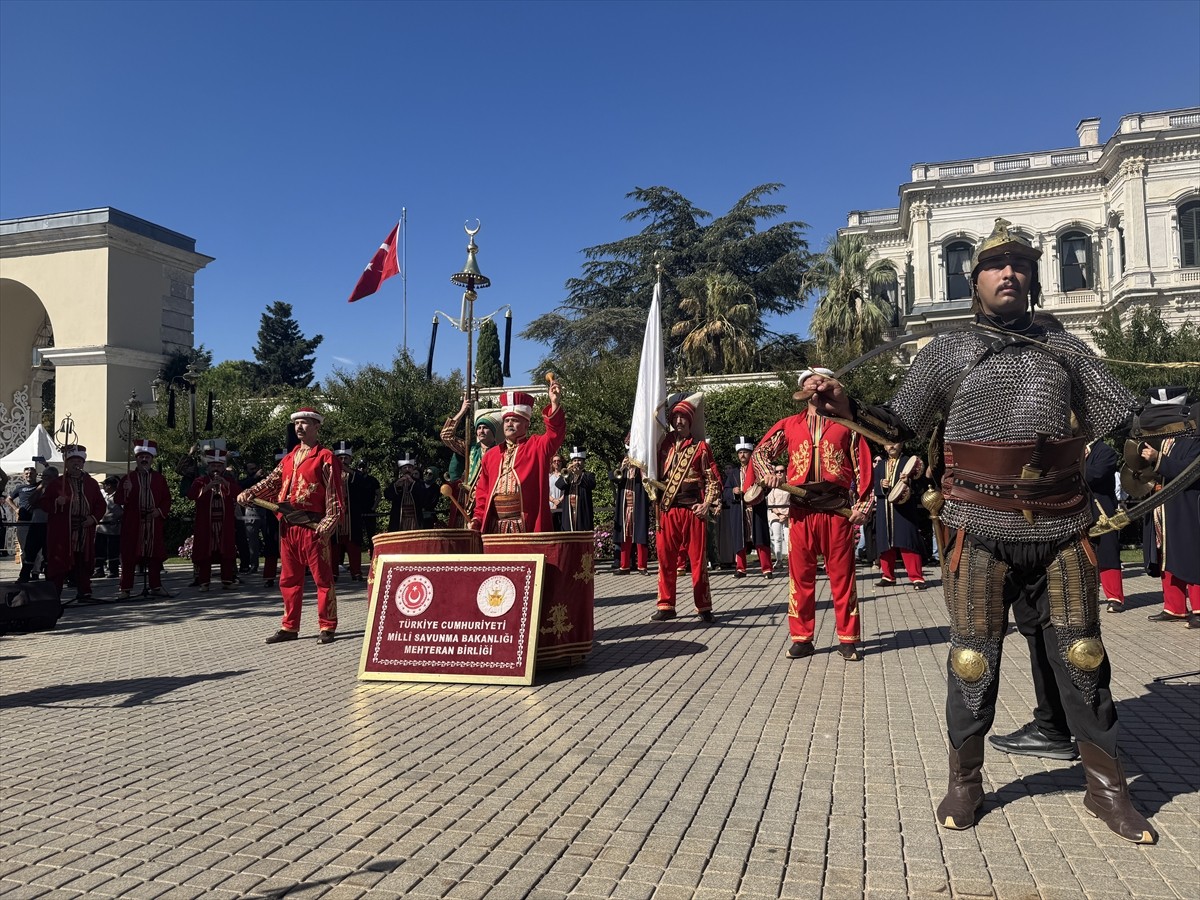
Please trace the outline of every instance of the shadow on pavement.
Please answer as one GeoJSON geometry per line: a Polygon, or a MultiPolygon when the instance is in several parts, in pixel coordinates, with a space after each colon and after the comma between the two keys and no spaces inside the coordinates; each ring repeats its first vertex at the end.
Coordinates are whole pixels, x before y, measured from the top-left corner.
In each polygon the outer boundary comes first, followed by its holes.
{"type": "MultiPolygon", "coordinates": [[[[284,887],[268,891],[253,891],[247,896],[261,900],[282,900],[294,892],[304,892],[311,888],[320,886],[335,885],[352,875],[339,875],[328,878],[308,880],[284,887]]],[[[357,871],[388,874],[394,871],[406,862],[405,858],[392,860],[378,860],[362,867],[357,871]]],[[[360,883],[354,887],[364,887],[360,883]]]]}
{"type": "MultiPolygon", "coordinates": [[[[1193,764],[1177,767],[1167,766],[1153,745],[1126,739],[1121,742],[1121,758],[1135,806],[1145,815],[1150,817],[1177,796],[1193,795],[1200,791],[1200,768],[1193,764]]],[[[1169,722],[1179,735],[1181,748],[1195,747],[1200,738],[1200,682],[1164,683],[1152,682],[1146,685],[1147,694],[1117,702],[1117,709],[1123,735],[1127,737],[1140,721],[1169,722]]],[[[1085,789],[1085,776],[1081,765],[1077,762],[1072,765],[1024,776],[997,789],[994,793],[997,802],[988,806],[997,809],[1017,797],[1081,791],[1085,789]]]]}
{"type": "Polygon", "coordinates": [[[137,706],[148,703],[178,689],[206,681],[220,680],[249,673],[254,670],[247,669],[183,676],[171,676],[123,679],[95,682],[65,684],[45,687],[0,697],[0,708],[52,706],[68,701],[105,697],[123,694],[130,694],[124,701],[113,704],[95,704],[96,707],[107,706],[116,708],[137,706]]]}
{"type": "Polygon", "coordinates": [[[576,677],[581,673],[594,674],[614,671],[673,658],[695,655],[709,649],[707,644],[695,640],[656,639],[603,643],[597,644],[582,666],[549,670],[544,673],[539,670],[536,680],[538,684],[566,681],[576,677]]]}

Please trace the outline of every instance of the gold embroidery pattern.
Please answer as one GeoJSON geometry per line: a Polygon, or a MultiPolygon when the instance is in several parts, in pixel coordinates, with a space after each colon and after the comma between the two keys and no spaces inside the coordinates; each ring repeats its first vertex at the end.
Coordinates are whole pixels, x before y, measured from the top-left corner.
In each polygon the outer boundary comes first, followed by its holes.
{"type": "Polygon", "coordinates": [[[297,472],[296,479],[296,485],[294,495],[294,504],[299,505],[304,503],[312,496],[318,485],[314,482],[309,482],[301,475],[297,472]]]}
{"type": "Polygon", "coordinates": [[[791,453],[791,463],[793,471],[793,479],[801,481],[807,480],[807,476],[811,460],[811,445],[808,443],[804,443],[791,453]]]}
{"type": "Polygon", "coordinates": [[[594,575],[594,554],[585,554],[581,560],[581,570],[574,575],[575,580],[579,580],[585,583],[591,582],[594,575]]]}
{"type": "Polygon", "coordinates": [[[539,629],[541,635],[548,635],[559,638],[570,631],[572,626],[568,616],[568,611],[565,604],[558,604],[550,608],[546,619],[548,625],[539,629]]]}
{"type": "Polygon", "coordinates": [[[827,475],[836,479],[841,473],[846,461],[845,453],[827,440],[822,440],[821,447],[822,468],[827,475]]]}

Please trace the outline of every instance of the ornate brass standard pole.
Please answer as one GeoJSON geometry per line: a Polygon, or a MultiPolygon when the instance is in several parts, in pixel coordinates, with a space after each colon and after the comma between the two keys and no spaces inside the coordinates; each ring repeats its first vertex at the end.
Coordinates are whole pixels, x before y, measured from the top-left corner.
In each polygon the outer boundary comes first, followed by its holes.
{"type": "MultiPolygon", "coordinates": [[[[477,219],[475,229],[463,227],[469,238],[467,261],[462,271],[451,276],[451,282],[464,288],[463,301],[459,324],[467,336],[467,353],[464,390],[469,402],[472,398],[472,367],[474,320],[474,303],[477,298],[476,290],[490,287],[491,281],[481,273],[476,259],[477,247],[473,237],[480,229],[480,223],[477,219]]],[[[464,461],[464,474],[469,477],[470,450],[474,437],[474,413],[468,408],[469,415],[465,416],[465,439],[466,457],[464,461]]]]}

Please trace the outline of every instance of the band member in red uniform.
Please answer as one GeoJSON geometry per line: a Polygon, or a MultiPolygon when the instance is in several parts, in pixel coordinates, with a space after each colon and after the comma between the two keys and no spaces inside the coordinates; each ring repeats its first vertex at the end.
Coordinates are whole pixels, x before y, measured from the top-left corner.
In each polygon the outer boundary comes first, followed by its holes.
{"type": "Polygon", "coordinates": [[[132,589],[137,565],[141,561],[147,568],[150,591],[153,596],[167,596],[162,587],[162,563],[166,558],[164,539],[164,526],[171,507],[171,499],[169,487],[163,475],[150,467],[157,454],[156,441],[142,440],[134,448],[136,468],[121,479],[115,494],[115,502],[123,508],[120,548],[121,562],[120,588],[117,599],[127,599],[132,589]]]}
{"type": "Polygon", "coordinates": [[[313,521],[302,524],[289,522],[283,509],[279,514],[281,573],[279,584],[285,606],[280,629],[265,640],[270,644],[298,639],[300,627],[305,569],[311,572],[316,586],[320,644],[333,643],[337,625],[337,602],[333,579],[330,539],[344,511],[340,463],[330,450],[319,444],[319,429],[324,417],[313,408],[303,407],[291,415],[299,442],[266,479],[240,493],[237,501],[248,506],[256,497],[287,505],[294,511],[289,516],[295,520],[308,516],[313,521]]]}
{"type": "Polygon", "coordinates": [[[61,594],[67,575],[72,573],[77,590],[76,601],[91,602],[91,579],[94,561],[96,525],[106,512],[106,504],[99,484],[83,471],[87,448],[77,445],[67,445],[63,450],[65,473],[62,477],[47,483],[39,505],[48,515],[46,529],[47,579],[55,584],[61,594]]]}
{"type": "MultiPolygon", "coordinates": [[[[852,527],[867,522],[872,508],[872,456],[866,439],[817,413],[813,401],[801,392],[795,393],[796,400],[809,400],[806,412],[778,421],[755,447],[744,487],[753,485],[756,472],[766,473],[759,480],[772,489],[784,483],[804,489],[806,497],[794,499],[790,511],[789,544],[789,629],[792,642],[787,654],[792,658],[805,658],[814,653],[816,554],[823,555],[832,593],[840,655],[849,662],[861,659],[856,646],[860,638],[852,527]],[[787,476],[775,475],[773,464],[782,454],[787,456],[787,476]]],[[[816,368],[800,373],[800,386],[813,372],[832,377],[831,370],[816,368]]]]}
{"type": "Polygon", "coordinates": [[[696,393],[686,397],[675,395],[668,401],[671,432],[664,437],[659,449],[659,469],[664,485],[657,498],[659,513],[656,543],[659,565],[657,610],[650,618],[654,621],[665,621],[676,618],[677,572],[685,558],[690,562],[695,607],[703,622],[713,622],[713,616],[706,561],[708,514],[721,495],[721,478],[708,444],[703,438],[703,394],[696,393]]]}
{"type": "Polygon", "coordinates": [[[881,577],[875,584],[879,587],[895,586],[896,580],[896,556],[900,556],[909,580],[915,589],[924,590],[926,586],[922,568],[923,541],[919,524],[923,515],[920,505],[920,480],[924,470],[923,464],[918,457],[902,453],[902,445],[893,442],[884,445],[885,456],[876,463],[873,474],[875,501],[875,543],[879,557],[881,577]]]}
{"type": "Polygon", "coordinates": [[[755,503],[747,504],[743,498],[743,486],[754,445],[747,437],[741,435],[735,446],[738,465],[727,468],[723,485],[722,503],[724,511],[721,521],[721,526],[726,542],[734,550],[735,578],[745,577],[747,569],[747,551],[751,546],[756,550],[762,576],[768,578],[774,577],[770,545],[770,533],[765,496],[755,503]]]}
{"type": "Polygon", "coordinates": [[[561,403],[561,387],[557,381],[549,381],[550,404],[542,410],[546,433],[534,435],[528,433],[534,402],[532,395],[522,392],[503,392],[501,397],[504,443],[493,447],[484,454],[477,483],[471,528],[488,533],[544,532],[553,530],[548,498],[550,463],[565,438],[565,416],[561,403]]]}
{"type": "Polygon", "coordinates": [[[221,583],[223,591],[232,589],[237,574],[234,504],[238,486],[226,473],[227,451],[221,448],[209,447],[203,451],[208,473],[195,478],[186,495],[195,502],[195,525],[193,545],[193,563],[201,592],[209,590],[213,557],[219,558],[221,583]]]}
{"type": "Polygon", "coordinates": [[[346,512],[341,518],[335,533],[333,550],[335,566],[339,568],[344,554],[347,559],[351,581],[362,581],[362,551],[366,541],[364,534],[364,516],[373,512],[379,493],[378,482],[366,473],[355,470],[352,466],[353,449],[347,441],[339,441],[333,451],[342,466],[342,486],[346,504],[346,512]]]}

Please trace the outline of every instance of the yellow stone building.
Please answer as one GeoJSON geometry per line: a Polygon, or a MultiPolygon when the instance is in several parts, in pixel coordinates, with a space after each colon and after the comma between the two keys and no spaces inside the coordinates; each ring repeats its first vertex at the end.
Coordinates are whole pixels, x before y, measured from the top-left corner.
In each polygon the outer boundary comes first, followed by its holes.
{"type": "Polygon", "coordinates": [[[80,443],[88,447],[89,472],[125,471],[127,445],[122,433],[131,393],[148,406],[151,399],[150,385],[171,353],[194,347],[194,275],[214,259],[196,252],[194,239],[112,208],[104,208],[0,221],[0,456],[17,447],[50,409],[54,419],[46,428],[55,433],[69,414],[80,443]]]}

